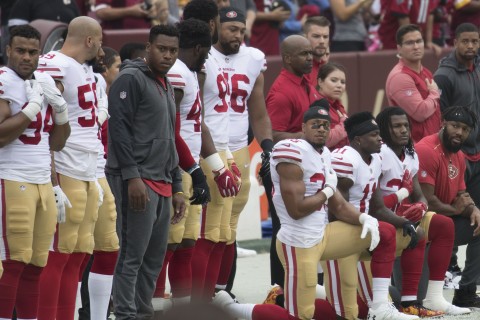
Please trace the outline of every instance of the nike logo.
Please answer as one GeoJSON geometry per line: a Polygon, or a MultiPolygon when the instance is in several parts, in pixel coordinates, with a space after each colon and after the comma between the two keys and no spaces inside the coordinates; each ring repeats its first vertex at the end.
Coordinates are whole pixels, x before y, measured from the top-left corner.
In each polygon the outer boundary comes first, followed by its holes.
{"type": "Polygon", "coordinates": [[[62,96],[61,94],[55,94],[55,96],[59,97],[63,97],[62,96]]]}
{"type": "Polygon", "coordinates": [[[335,159],[342,160],[343,160],[343,157],[335,157],[335,159]]]}
{"type": "Polygon", "coordinates": [[[225,181],[227,185],[230,178],[229,176],[226,176],[226,180],[225,181]]]}
{"type": "Polygon", "coordinates": [[[47,63],[39,63],[39,66],[47,66],[47,63]]]}

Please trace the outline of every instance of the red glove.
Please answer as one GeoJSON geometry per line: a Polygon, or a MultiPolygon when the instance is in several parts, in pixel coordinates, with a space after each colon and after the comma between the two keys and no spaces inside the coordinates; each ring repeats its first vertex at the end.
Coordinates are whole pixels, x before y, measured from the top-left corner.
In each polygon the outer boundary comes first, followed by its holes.
{"type": "Polygon", "coordinates": [[[409,170],[405,170],[401,184],[400,188],[406,188],[409,193],[409,195],[411,195],[413,191],[413,178],[410,173],[409,170]]]}
{"type": "Polygon", "coordinates": [[[410,204],[406,204],[402,203],[396,211],[397,215],[402,216],[409,220],[410,221],[415,222],[415,223],[421,220],[427,209],[426,204],[421,202],[416,202],[418,203],[410,204]]]}
{"type": "Polygon", "coordinates": [[[241,177],[241,173],[238,167],[234,161],[228,160],[229,168],[232,173],[233,173],[238,190],[240,191],[242,183],[241,177]]]}
{"type": "Polygon", "coordinates": [[[232,197],[237,195],[239,191],[239,190],[236,184],[236,179],[233,174],[229,170],[224,167],[221,170],[214,172],[215,177],[214,179],[217,184],[219,191],[223,198],[224,197],[232,197]]]}

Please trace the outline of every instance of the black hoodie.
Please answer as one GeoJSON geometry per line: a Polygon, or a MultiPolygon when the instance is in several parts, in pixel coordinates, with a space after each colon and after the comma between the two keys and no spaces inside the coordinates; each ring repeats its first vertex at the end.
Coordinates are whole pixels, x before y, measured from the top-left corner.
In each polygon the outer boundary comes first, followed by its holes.
{"type": "MultiPolygon", "coordinates": [[[[442,112],[448,107],[457,106],[464,106],[468,107],[477,115],[477,119],[480,119],[480,56],[477,56],[474,61],[475,67],[473,71],[468,70],[465,66],[459,63],[456,58],[456,51],[454,50],[448,56],[441,59],[438,70],[434,73],[434,79],[440,90],[440,103],[442,112]]],[[[472,155],[480,153],[480,139],[478,125],[471,133],[462,150],[466,153],[472,155]]]]}
{"type": "Polygon", "coordinates": [[[178,168],[178,157],[175,145],[175,126],[176,108],[172,88],[165,78],[166,90],[142,58],[133,60],[127,60],[122,64],[120,74],[111,87],[109,93],[109,109],[110,117],[108,125],[108,148],[109,152],[106,167],[106,172],[113,175],[122,175],[122,179],[141,178],[172,183],[174,192],[181,190],[181,178],[178,168]]]}

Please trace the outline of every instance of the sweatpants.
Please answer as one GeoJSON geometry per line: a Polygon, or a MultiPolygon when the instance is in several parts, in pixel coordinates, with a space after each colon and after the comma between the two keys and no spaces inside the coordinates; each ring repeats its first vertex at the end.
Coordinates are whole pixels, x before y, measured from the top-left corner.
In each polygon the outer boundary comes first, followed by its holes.
{"type": "Polygon", "coordinates": [[[160,196],[146,185],[150,201],[147,202],[145,211],[133,211],[130,207],[128,201],[128,181],[123,181],[121,176],[107,175],[107,179],[114,195],[117,211],[117,232],[120,243],[119,255],[113,278],[113,290],[114,313],[117,320],[135,320],[152,319],[154,314],[152,300],[157,278],[161,270],[167,246],[170,221],[171,198],[160,196]]]}

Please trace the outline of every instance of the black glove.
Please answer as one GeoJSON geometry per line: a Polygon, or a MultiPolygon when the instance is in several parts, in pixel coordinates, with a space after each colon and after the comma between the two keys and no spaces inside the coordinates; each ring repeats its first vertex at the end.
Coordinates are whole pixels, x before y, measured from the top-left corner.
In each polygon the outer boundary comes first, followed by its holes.
{"type": "Polygon", "coordinates": [[[197,164],[197,168],[193,170],[190,174],[192,179],[193,189],[193,194],[189,199],[191,205],[204,205],[211,200],[209,188],[207,183],[206,178],[201,168],[197,164]]]}
{"type": "Polygon", "coordinates": [[[261,142],[261,146],[263,151],[261,155],[262,163],[261,167],[259,171],[259,175],[262,179],[270,175],[270,158],[273,147],[273,141],[270,139],[265,139],[261,142]]]}
{"type": "Polygon", "coordinates": [[[402,227],[403,231],[403,235],[404,237],[408,235],[411,237],[411,240],[407,248],[412,249],[416,247],[418,242],[418,237],[416,231],[415,225],[411,221],[407,221],[403,223],[402,227]]]}

